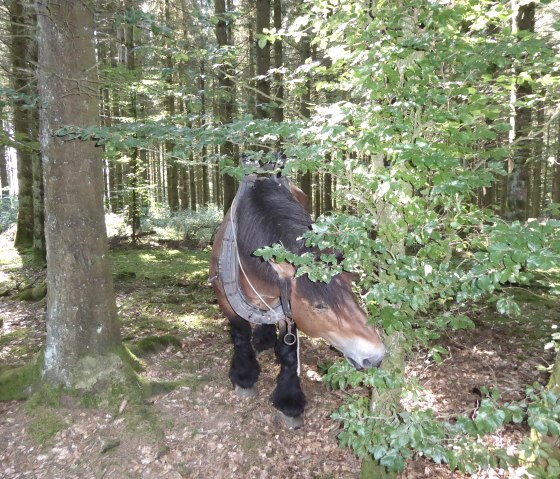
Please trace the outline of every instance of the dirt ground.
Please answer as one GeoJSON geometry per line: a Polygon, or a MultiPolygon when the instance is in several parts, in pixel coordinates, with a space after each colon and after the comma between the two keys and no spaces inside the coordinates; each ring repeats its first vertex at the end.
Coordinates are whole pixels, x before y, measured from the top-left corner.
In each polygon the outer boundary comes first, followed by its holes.
{"type": "MultiPolygon", "coordinates": [[[[39,444],[32,434],[33,420],[24,403],[15,401],[0,403],[0,478],[115,478],[179,479],[184,478],[324,478],[359,478],[360,462],[350,450],[338,448],[339,425],[328,417],[343,401],[345,392],[327,390],[321,381],[318,364],[339,357],[326,344],[303,338],[301,347],[302,385],[308,401],[304,428],[294,431],[284,429],[275,422],[275,412],[268,399],[278,370],[271,351],[259,355],[262,370],[256,398],[240,398],[235,395],[227,376],[231,351],[226,324],[214,305],[210,305],[207,315],[213,326],[206,328],[197,323],[182,339],[181,347],[169,347],[143,357],[146,367],[143,375],[151,379],[185,379],[185,386],[153,398],[151,407],[158,420],[157,430],[131,427],[125,419],[127,405],[124,400],[119,415],[82,407],[70,401],[53,413],[62,425],[54,436],[39,444]]],[[[542,335],[526,332],[527,323],[502,322],[490,323],[483,319],[483,312],[470,314],[477,324],[477,329],[452,333],[442,340],[450,355],[438,366],[421,353],[410,359],[407,374],[417,377],[426,388],[425,403],[442,415],[474,410],[481,386],[499,386],[506,400],[519,399],[526,385],[547,379],[536,367],[551,362],[552,356],[544,351],[542,335]]],[[[39,348],[43,339],[45,302],[26,303],[3,297],[0,301],[3,334],[24,330],[26,345],[30,351],[39,348]]],[[[465,477],[420,458],[415,458],[400,477],[440,479],[465,477]]],[[[542,330],[560,319],[558,308],[544,308],[540,301],[523,305],[523,317],[532,317],[542,330]]],[[[509,426],[491,438],[492,443],[513,450],[527,431],[521,426],[509,426]]],[[[481,471],[474,478],[522,477],[522,469],[481,471]]],[[[116,287],[121,312],[135,286],[117,281],[116,287]]],[[[9,362],[17,342],[0,349],[0,364],[9,362]]],[[[178,294],[180,284],[172,287],[169,294],[178,294]]]]}

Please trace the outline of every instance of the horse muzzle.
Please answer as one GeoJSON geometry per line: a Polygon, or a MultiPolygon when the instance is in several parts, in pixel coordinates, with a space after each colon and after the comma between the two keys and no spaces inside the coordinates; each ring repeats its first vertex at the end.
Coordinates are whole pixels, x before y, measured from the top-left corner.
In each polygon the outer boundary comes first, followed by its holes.
{"type": "Polygon", "coordinates": [[[384,351],[383,354],[378,355],[374,356],[358,361],[348,356],[345,356],[349,363],[357,369],[357,370],[373,368],[377,368],[381,365],[384,355],[384,351]]]}

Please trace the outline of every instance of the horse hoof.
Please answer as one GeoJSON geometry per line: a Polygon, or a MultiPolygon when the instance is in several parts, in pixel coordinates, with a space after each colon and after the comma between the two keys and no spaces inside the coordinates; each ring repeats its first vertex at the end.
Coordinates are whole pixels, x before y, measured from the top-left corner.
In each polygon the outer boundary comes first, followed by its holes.
{"type": "Polygon", "coordinates": [[[235,392],[238,397],[250,398],[253,397],[257,396],[257,392],[256,388],[253,387],[249,388],[243,388],[236,384],[235,388],[235,392]]]}
{"type": "Polygon", "coordinates": [[[302,427],[304,423],[303,415],[295,416],[288,416],[278,410],[275,420],[283,426],[289,429],[298,429],[302,427]]]}

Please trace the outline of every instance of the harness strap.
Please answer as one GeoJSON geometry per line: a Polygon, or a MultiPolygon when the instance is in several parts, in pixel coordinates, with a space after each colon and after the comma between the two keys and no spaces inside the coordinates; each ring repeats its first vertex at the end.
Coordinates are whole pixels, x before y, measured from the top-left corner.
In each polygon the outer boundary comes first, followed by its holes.
{"type": "Polygon", "coordinates": [[[242,268],[237,247],[236,230],[237,225],[236,214],[236,209],[237,202],[249,189],[252,182],[247,176],[240,184],[230,210],[230,219],[225,226],[222,248],[219,259],[218,272],[228,301],[236,314],[255,324],[275,324],[285,319],[284,304],[289,304],[289,300],[281,298],[275,305],[269,306],[253,287],[255,293],[268,308],[268,310],[261,309],[250,302],[241,289],[239,279],[240,269],[248,281],[248,279],[242,268]]]}
{"type": "MultiPolygon", "coordinates": [[[[297,374],[300,376],[299,340],[293,317],[290,301],[291,293],[291,284],[289,280],[282,280],[280,287],[280,299],[274,306],[269,306],[252,285],[244,270],[239,257],[236,231],[237,227],[236,212],[237,201],[246,193],[252,181],[246,176],[241,183],[232,204],[230,211],[230,221],[226,222],[221,250],[218,262],[218,275],[221,280],[228,301],[236,314],[254,324],[277,324],[284,343],[289,346],[296,344],[297,348],[297,374]],[[264,310],[256,306],[249,301],[241,289],[239,279],[240,269],[251,287],[263,304],[267,306],[268,310],[264,310]]],[[[289,181],[284,177],[274,176],[274,180],[283,186],[289,189],[289,181]]]]}

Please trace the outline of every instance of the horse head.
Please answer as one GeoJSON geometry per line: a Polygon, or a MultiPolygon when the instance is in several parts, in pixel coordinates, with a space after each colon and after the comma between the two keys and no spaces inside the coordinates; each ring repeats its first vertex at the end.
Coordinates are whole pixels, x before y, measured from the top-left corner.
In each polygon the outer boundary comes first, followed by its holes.
{"type": "Polygon", "coordinates": [[[379,366],[386,352],[385,347],[377,331],[367,321],[367,314],[360,306],[356,297],[352,291],[352,284],[351,275],[347,273],[342,273],[334,277],[329,284],[312,282],[305,276],[295,278],[295,267],[287,262],[279,263],[269,262],[278,275],[280,281],[289,281],[291,286],[291,296],[290,300],[292,312],[297,327],[310,337],[321,337],[342,353],[351,364],[358,369],[375,367],[379,366]]]}

